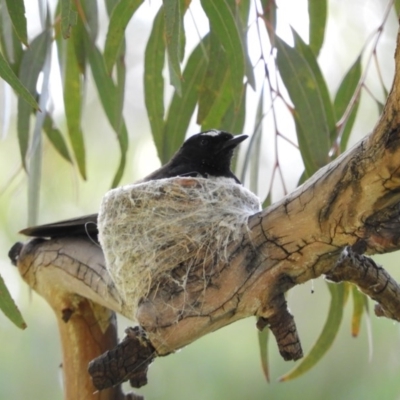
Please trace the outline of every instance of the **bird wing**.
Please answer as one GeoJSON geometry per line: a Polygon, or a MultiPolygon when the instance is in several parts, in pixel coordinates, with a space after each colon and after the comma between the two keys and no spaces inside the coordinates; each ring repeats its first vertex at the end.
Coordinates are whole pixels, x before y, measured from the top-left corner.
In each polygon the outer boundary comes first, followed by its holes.
{"type": "Polygon", "coordinates": [[[26,228],[20,231],[20,233],[27,236],[42,237],[51,237],[74,236],[84,235],[96,239],[98,234],[97,223],[98,213],[89,215],[48,224],[35,226],[26,228]]]}

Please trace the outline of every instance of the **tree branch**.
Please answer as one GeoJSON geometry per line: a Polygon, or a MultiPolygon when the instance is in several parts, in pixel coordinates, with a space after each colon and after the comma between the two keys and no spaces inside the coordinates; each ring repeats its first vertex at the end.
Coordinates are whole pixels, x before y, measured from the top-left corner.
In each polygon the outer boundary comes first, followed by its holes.
{"type": "MultiPolygon", "coordinates": [[[[106,270],[101,249],[85,238],[32,241],[13,251],[12,255],[24,279],[50,302],[61,321],[64,310],[72,310],[72,315],[85,316],[86,308],[81,312],[81,305],[86,304],[93,311],[88,321],[96,320],[102,333],[100,321],[109,320],[109,314],[98,313],[93,302],[136,319],[148,337],[142,344],[157,355],[166,355],[190,343],[204,335],[242,318],[255,315],[259,318],[257,326],[261,329],[268,325],[276,337],[281,354],[287,360],[300,358],[302,353],[293,317],[288,312],[283,294],[294,286],[325,274],[332,280],[348,280],[357,284],[363,291],[381,304],[380,314],[399,320],[398,286],[385,271],[368,259],[349,251],[349,245],[356,251],[371,254],[393,251],[400,248],[400,58],[398,45],[396,52],[396,68],[393,86],[382,114],[372,134],[318,172],[303,185],[277,203],[250,218],[248,224],[226,250],[226,257],[194,266],[189,272],[180,264],[167,276],[152,284],[147,296],[140,301],[137,315],[133,316],[115,288],[106,270]]],[[[116,384],[122,380],[120,372],[107,374],[108,384],[116,384]]],[[[107,366],[92,365],[92,371],[105,371],[107,366]]],[[[61,329],[75,319],[68,317],[68,322],[59,323],[61,329]]],[[[99,348],[89,354],[93,358],[101,353],[99,348]]],[[[131,371],[126,370],[127,378],[131,379],[131,371]]],[[[124,355],[117,348],[113,354],[124,355]]],[[[102,362],[110,363],[104,356],[102,362]]]]}
{"type": "Polygon", "coordinates": [[[390,275],[385,269],[375,263],[372,259],[356,253],[350,248],[346,248],[343,252],[337,263],[334,267],[325,277],[334,282],[338,282],[347,281],[357,285],[362,292],[378,303],[375,308],[375,312],[377,316],[384,316],[388,318],[400,321],[400,286],[390,275]]]}

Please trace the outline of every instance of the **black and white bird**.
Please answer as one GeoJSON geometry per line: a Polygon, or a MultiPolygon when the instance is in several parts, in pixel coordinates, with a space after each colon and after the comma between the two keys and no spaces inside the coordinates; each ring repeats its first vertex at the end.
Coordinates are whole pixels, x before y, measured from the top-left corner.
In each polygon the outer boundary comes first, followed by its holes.
{"type": "MultiPolygon", "coordinates": [[[[246,139],[247,135],[234,136],[229,133],[217,130],[209,130],[192,136],[186,140],[180,148],[174,155],[169,162],[141,180],[136,183],[181,176],[186,177],[219,177],[232,178],[237,184],[241,184],[239,180],[233,173],[230,168],[235,147],[246,139]]],[[[98,233],[97,224],[98,213],[48,224],[30,227],[19,232],[27,236],[40,237],[59,237],[84,235],[93,238],[97,238],[98,233]]]]}

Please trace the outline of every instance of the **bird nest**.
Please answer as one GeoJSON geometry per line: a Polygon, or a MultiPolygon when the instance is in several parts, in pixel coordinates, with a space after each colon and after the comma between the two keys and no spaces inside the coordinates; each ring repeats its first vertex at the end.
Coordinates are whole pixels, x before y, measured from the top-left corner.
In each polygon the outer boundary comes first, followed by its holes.
{"type": "Polygon", "coordinates": [[[161,284],[177,268],[186,270],[185,277],[180,280],[179,285],[184,289],[191,272],[196,266],[223,261],[229,262],[229,245],[239,239],[247,227],[248,217],[261,210],[258,197],[231,179],[225,178],[214,179],[178,177],[151,181],[122,187],[109,191],[104,197],[98,218],[99,238],[105,256],[107,267],[120,293],[131,316],[135,318],[140,301],[147,296],[151,289],[161,284]]]}

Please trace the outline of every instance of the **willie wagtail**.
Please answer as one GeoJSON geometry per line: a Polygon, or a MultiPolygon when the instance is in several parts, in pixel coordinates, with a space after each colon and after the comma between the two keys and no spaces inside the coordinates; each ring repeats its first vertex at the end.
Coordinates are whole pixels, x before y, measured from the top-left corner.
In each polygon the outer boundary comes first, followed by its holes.
{"type": "MultiPolygon", "coordinates": [[[[215,130],[209,130],[192,136],[186,140],[180,148],[174,155],[169,162],[146,177],[136,183],[146,182],[147,181],[180,176],[225,177],[234,179],[236,183],[240,184],[239,180],[230,169],[231,161],[235,147],[247,138],[247,135],[234,136],[226,132],[215,130]]],[[[97,221],[98,213],[48,224],[30,227],[19,232],[25,235],[37,237],[56,237],[86,235],[96,240],[98,234],[97,225],[97,221]]]]}

